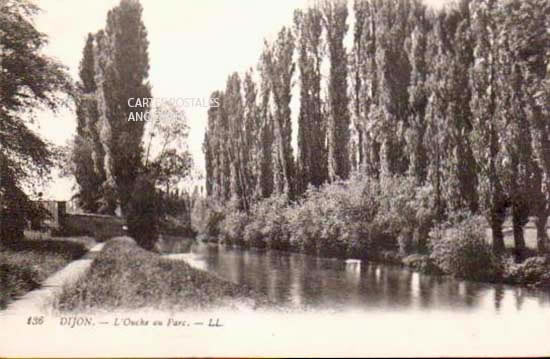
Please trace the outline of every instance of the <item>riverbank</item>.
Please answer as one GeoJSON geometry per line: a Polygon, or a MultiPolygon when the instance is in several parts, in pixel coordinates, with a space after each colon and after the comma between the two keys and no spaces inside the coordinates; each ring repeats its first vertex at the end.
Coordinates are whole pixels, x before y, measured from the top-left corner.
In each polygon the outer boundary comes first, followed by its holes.
{"type": "Polygon", "coordinates": [[[338,181],[315,188],[309,188],[299,200],[291,202],[283,195],[274,195],[253,204],[249,211],[240,211],[230,203],[223,205],[211,203],[205,226],[201,230],[203,238],[221,243],[240,246],[281,250],[331,258],[356,259],[404,265],[424,273],[435,274],[447,274],[457,278],[482,282],[501,283],[541,287],[550,287],[550,262],[547,256],[537,253],[535,228],[528,228],[526,239],[528,245],[518,257],[516,248],[508,248],[504,253],[496,254],[487,235],[488,222],[483,216],[465,211],[448,212],[444,221],[436,221],[433,190],[430,186],[418,187],[412,178],[404,176],[386,177],[379,181],[357,174],[346,181],[338,181]]]}
{"type": "Polygon", "coordinates": [[[71,262],[83,256],[87,251],[87,243],[94,240],[90,238],[72,239],[37,238],[33,239],[28,237],[22,240],[12,241],[0,241],[0,309],[5,309],[9,303],[30,291],[39,288],[45,279],[71,262]]]}
{"type": "Polygon", "coordinates": [[[228,282],[206,272],[194,269],[184,262],[163,258],[158,254],[139,248],[131,238],[125,237],[109,241],[93,263],[88,273],[73,285],[65,288],[56,301],[55,308],[61,312],[76,312],[100,310],[128,310],[144,308],[151,308],[161,310],[200,310],[216,306],[236,306],[245,303],[255,308],[268,301],[266,297],[246,287],[228,282]]]}

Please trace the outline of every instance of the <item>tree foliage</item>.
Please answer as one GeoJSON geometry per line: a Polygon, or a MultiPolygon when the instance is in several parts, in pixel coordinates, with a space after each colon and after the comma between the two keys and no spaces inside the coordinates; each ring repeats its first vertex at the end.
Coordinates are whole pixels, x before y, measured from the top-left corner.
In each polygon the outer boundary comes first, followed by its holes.
{"type": "Polygon", "coordinates": [[[0,238],[20,238],[26,221],[31,219],[40,211],[29,199],[23,188],[36,182],[37,178],[47,177],[53,162],[52,146],[38,136],[29,126],[34,122],[34,111],[45,107],[54,111],[64,104],[65,94],[72,94],[72,85],[63,66],[56,61],[44,55],[41,51],[48,39],[34,27],[33,18],[40,9],[34,4],[25,0],[2,0],[0,4],[0,177],[0,238]]]}
{"type": "MultiPolygon", "coordinates": [[[[317,188],[325,183],[347,178],[353,169],[382,184],[397,176],[408,176],[415,184],[404,188],[419,193],[429,187],[433,197],[434,223],[443,223],[455,213],[468,213],[485,216],[491,229],[493,252],[504,252],[503,225],[508,212],[511,216],[517,259],[525,254],[524,226],[532,215],[537,228],[538,248],[542,253],[548,250],[547,222],[549,214],[550,123],[548,105],[550,101],[550,6],[545,0],[461,0],[435,11],[418,0],[354,0],[353,5],[341,0],[317,2],[308,8],[295,11],[292,31],[285,27],[273,43],[267,42],[260,60],[259,102],[256,106],[258,125],[254,130],[244,126],[246,132],[258,131],[260,141],[254,161],[256,185],[263,189],[253,202],[274,194],[286,194],[291,203],[296,203],[306,194],[308,186],[317,188]],[[293,159],[291,141],[290,99],[295,58],[298,72],[299,112],[297,118],[297,157],[293,159]],[[345,47],[349,39],[353,45],[348,52],[345,47]]],[[[211,117],[204,149],[208,158],[223,157],[223,147],[216,147],[223,139],[219,132],[211,131],[224,123],[211,117]]],[[[208,160],[208,173],[220,173],[215,160],[208,160]]],[[[225,117],[231,123],[239,123],[240,119],[225,117]]],[[[210,191],[212,197],[229,199],[210,191]]]]}
{"type": "Polygon", "coordinates": [[[150,84],[147,82],[149,69],[147,32],[142,20],[142,5],[136,0],[121,0],[120,4],[108,12],[106,26],[95,34],[90,34],[86,42],[80,67],[79,93],[76,97],[77,133],[73,158],[74,166],[74,173],[80,188],[79,197],[85,210],[113,214],[118,205],[124,211],[133,190],[133,183],[142,169],[143,151],[142,140],[146,121],[132,121],[134,117],[148,113],[149,106],[130,106],[130,99],[151,98],[150,84]]]}

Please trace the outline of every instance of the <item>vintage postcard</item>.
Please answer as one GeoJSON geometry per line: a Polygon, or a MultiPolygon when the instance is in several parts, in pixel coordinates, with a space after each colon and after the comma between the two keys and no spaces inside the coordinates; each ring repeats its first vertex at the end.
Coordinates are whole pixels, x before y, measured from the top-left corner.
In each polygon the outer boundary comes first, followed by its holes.
{"type": "Polygon", "coordinates": [[[42,0],[0,0],[0,357],[375,357],[550,356],[550,2],[546,0],[42,0]]]}

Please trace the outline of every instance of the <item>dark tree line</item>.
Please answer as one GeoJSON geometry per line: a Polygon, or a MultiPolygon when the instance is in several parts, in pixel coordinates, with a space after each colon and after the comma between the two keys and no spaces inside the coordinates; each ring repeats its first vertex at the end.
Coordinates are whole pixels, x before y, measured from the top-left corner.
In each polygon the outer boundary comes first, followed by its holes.
{"type": "Polygon", "coordinates": [[[250,71],[243,82],[237,74],[230,75],[225,91],[215,91],[212,96],[221,99],[219,108],[210,108],[204,144],[206,159],[206,186],[208,195],[223,202],[233,199],[239,210],[249,210],[250,203],[277,193],[285,193],[289,201],[297,200],[309,185],[318,186],[328,181],[346,180],[352,170],[365,172],[372,179],[401,175],[413,177],[417,186],[432,186],[435,198],[436,220],[441,221],[451,212],[466,210],[486,215],[493,233],[493,248],[496,253],[504,251],[502,227],[507,209],[511,212],[516,251],[524,250],[523,227],[530,216],[535,216],[539,250],[547,251],[548,241],[545,228],[550,210],[550,56],[550,3],[545,0],[462,0],[439,11],[428,8],[419,0],[355,0],[351,7],[344,1],[322,1],[307,9],[295,11],[293,28],[283,27],[274,43],[266,43],[258,67],[257,85],[250,71]],[[299,85],[299,101],[297,155],[293,154],[290,102],[295,82],[299,85]],[[348,9],[353,10],[352,48],[346,49],[345,40],[349,25],[348,9]],[[329,73],[323,76],[322,69],[325,63],[329,73]]]}

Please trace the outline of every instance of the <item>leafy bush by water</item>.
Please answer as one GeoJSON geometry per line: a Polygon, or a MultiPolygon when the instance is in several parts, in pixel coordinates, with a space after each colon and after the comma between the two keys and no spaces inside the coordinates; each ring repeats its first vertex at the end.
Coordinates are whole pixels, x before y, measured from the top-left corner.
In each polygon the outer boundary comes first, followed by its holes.
{"type": "Polygon", "coordinates": [[[437,275],[442,273],[441,269],[436,265],[433,260],[429,255],[423,254],[411,254],[402,259],[402,263],[408,267],[418,271],[425,274],[433,274],[437,275]]]}
{"type": "Polygon", "coordinates": [[[456,214],[451,217],[448,222],[435,228],[430,234],[431,257],[437,265],[446,273],[450,274],[459,278],[482,281],[495,281],[501,278],[504,269],[504,265],[502,259],[494,254],[490,246],[485,239],[485,233],[486,223],[483,217],[469,214],[456,214]]]}
{"type": "Polygon", "coordinates": [[[224,219],[221,223],[220,235],[220,239],[225,243],[233,244],[237,244],[241,245],[244,241],[244,231],[245,227],[248,222],[248,214],[235,210],[230,212],[226,214],[224,219]]]}
{"type": "Polygon", "coordinates": [[[301,201],[292,206],[287,207],[285,213],[288,225],[288,235],[292,247],[301,251],[327,257],[365,257],[368,237],[367,233],[368,229],[367,222],[364,217],[367,213],[365,206],[363,193],[366,185],[359,180],[345,181],[340,181],[325,185],[319,189],[309,188],[301,201]]]}
{"type": "Polygon", "coordinates": [[[398,249],[403,256],[415,252],[426,253],[429,230],[432,226],[434,213],[433,194],[432,188],[428,186],[420,187],[416,186],[414,178],[398,176],[383,177],[378,185],[375,201],[379,207],[374,222],[380,232],[390,238],[397,239],[398,249]]]}
{"type": "Polygon", "coordinates": [[[505,279],[506,283],[514,284],[529,285],[533,286],[550,288],[550,259],[546,257],[542,257],[533,257],[526,259],[523,263],[517,264],[511,257],[507,264],[505,279]]]}
{"type": "Polygon", "coordinates": [[[220,239],[227,243],[249,246],[298,251],[328,257],[378,258],[382,252],[400,250],[405,254],[417,251],[425,251],[427,238],[432,221],[431,188],[417,188],[409,177],[389,177],[379,182],[362,175],[356,174],[346,181],[339,181],[316,188],[310,187],[296,203],[289,203],[285,195],[274,195],[253,205],[248,214],[239,212],[230,206],[221,214],[211,210],[209,224],[206,230],[211,234],[218,233],[220,239]]]}
{"type": "Polygon", "coordinates": [[[205,201],[203,208],[202,206],[201,220],[194,219],[193,224],[197,229],[205,240],[210,241],[217,241],[220,234],[220,230],[221,224],[225,217],[225,212],[221,207],[210,201],[205,201]]]}
{"type": "Polygon", "coordinates": [[[285,196],[280,195],[276,195],[254,204],[247,219],[248,221],[244,229],[244,241],[246,245],[262,248],[267,247],[280,250],[289,249],[290,245],[288,234],[290,229],[287,222],[287,200],[285,196]]]}

